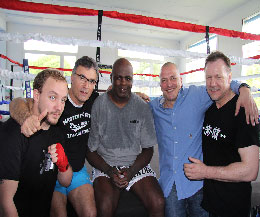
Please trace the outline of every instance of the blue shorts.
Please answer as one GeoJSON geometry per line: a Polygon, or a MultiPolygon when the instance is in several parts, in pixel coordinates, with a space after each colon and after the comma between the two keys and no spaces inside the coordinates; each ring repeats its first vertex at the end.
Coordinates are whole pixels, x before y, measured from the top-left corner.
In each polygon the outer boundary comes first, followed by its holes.
{"type": "Polygon", "coordinates": [[[85,184],[90,184],[92,185],[89,174],[88,174],[85,165],[81,170],[77,172],[73,172],[72,181],[71,179],[71,184],[67,187],[63,187],[58,181],[57,179],[56,184],[54,191],[58,191],[67,196],[71,190],[76,189],[76,188],[81,186],[85,184]]]}

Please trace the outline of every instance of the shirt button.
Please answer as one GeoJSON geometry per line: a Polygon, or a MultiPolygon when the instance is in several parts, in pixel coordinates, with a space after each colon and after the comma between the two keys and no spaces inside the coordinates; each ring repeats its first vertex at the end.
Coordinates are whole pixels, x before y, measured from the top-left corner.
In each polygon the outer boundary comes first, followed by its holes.
{"type": "Polygon", "coordinates": [[[176,141],[173,143],[177,144],[179,142],[176,141]]]}
{"type": "Polygon", "coordinates": [[[176,127],[173,127],[174,130],[176,130],[176,127]]]}
{"type": "Polygon", "coordinates": [[[176,159],[178,159],[178,156],[173,157],[176,159]]]}
{"type": "Polygon", "coordinates": [[[178,171],[174,171],[175,175],[177,172],[178,171]]]}

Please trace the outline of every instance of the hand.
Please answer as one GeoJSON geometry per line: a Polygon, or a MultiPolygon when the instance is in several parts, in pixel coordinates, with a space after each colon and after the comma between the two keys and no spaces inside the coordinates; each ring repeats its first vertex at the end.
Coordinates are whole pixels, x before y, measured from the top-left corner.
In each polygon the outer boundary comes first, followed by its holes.
{"type": "Polygon", "coordinates": [[[247,124],[250,124],[250,121],[253,127],[254,125],[259,123],[259,116],[258,109],[254,100],[252,96],[249,88],[245,87],[241,87],[239,91],[240,91],[240,94],[236,104],[236,107],[235,116],[239,113],[240,107],[244,107],[245,109],[246,118],[247,124]]]}
{"type": "Polygon", "coordinates": [[[205,178],[206,168],[207,166],[201,161],[195,158],[189,157],[189,161],[190,159],[191,163],[185,163],[184,166],[184,172],[188,179],[195,180],[200,180],[205,178]]]}
{"type": "Polygon", "coordinates": [[[39,116],[35,115],[32,115],[27,118],[21,127],[21,133],[23,134],[27,137],[29,137],[41,129],[41,122],[46,116],[48,112],[46,111],[48,110],[44,110],[39,116]]]}
{"type": "Polygon", "coordinates": [[[127,168],[124,168],[120,169],[120,174],[124,176],[128,182],[133,178],[135,174],[134,175],[131,169],[131,167],[127,168]]]}
{"type": "Polygon", "coordinates": [[[145,94],[141,92],[135,92],[135,94],[142,98],[145,102],[150,102],[150,100],[149,96],[148,96],[145,94]]]}
{"type": "Polygon", "coordinates": [[[112,85],[111,85],[107,88],[106,92],[108,92],[112,90],[112,85]]]}
{"type": "Polygon", "coordinates": [[[48,147],[48,152],[51,156],[53,164],[54,163],[56,163],[60,172],[64,172],[67,171],[68,167],[68,160],[63,148],[61,144],[59,143],[55,144],[54,144],[48,147]]]}
{"type": "Polygon", "coordinates": [[[111,179],[115,186],[116,186],[121,189],[126,188],[128,186],[129,182],[128,183],[127,178],[121,170],[117,169],[117,167],[111,167],[107,172],[107,173],[111,179]]]}

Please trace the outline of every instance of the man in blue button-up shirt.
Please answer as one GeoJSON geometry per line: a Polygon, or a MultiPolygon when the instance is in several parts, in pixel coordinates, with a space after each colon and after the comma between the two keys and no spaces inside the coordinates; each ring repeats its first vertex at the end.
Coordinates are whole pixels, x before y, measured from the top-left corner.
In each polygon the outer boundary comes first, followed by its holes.
{"type": "MultiPolygon", "coordinates": [[[[153,113],[159,149],[160,177],[159,181],[166,199],[166,217],[185,217],[188,215],[194,217],[201,217],[208,216],[207,212],[201,208],[200,204],[202,200],[202,191],[203,181],[190,181],[185,175],[183,169],[183,164],[189,162],[188,158],[191,156],[198,159],[202,160],[202,128],[205,112],[212,103],[205,86],[190,86],[188,89],[183,87],[181,78],[176,65],[172,63],[167,63],[162,66],[160,77],[160,84],[163,96],[155,99],[150,103],[153,113]]],[[[257,114],[253,114],[252,104],[254,104],[252,97],[246,87],[242,87],[239,102],[244,105],[251,105],[245,108],[251,115],[251,120],[257,120],[257,114]]],[[[234,92],[238,93],[239,83],[232,81],[231,88],[234,92]]],[[[241,106],[238,104],[238,108],[241,106]]]]}

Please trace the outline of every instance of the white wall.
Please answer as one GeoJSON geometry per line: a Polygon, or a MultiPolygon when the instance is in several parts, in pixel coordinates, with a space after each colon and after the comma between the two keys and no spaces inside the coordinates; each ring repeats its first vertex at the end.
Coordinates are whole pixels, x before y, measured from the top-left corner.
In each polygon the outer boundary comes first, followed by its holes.
{"type": "MultiPolygon", "coordinates": [[[[238,31],[242,31],[242,19],[250,16],[260,11],[260,4],[259,0],[251,0],[242,6],[232,11],[227,14],[222,16],[220,19],[211,22],[203,25],[209,25],[209,26],[238,31]]],[[[242,57],[242,45],[246,43],[251,42],[249,41],[240,39],[221,36],[218,36],[218,50],[223,52],[228,55],[242,57]]],[[[181,49],[187,49],[188,46],[195,43],[200,40],[205,39],[205,34],[199,34],[193,33],[184,40],[181,41],[181,49]]],[[[233,74],[233,78],[241,76],[241,65],[237,65],[232,67],[233,74]]],[[[185,64],[186,64],[185,60],[182,60],[181,65],[181,70],[185,71],[185,64]]],[[[212,9],[214,11],[214,5],[212,9]]]]}

